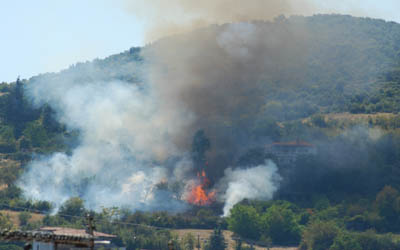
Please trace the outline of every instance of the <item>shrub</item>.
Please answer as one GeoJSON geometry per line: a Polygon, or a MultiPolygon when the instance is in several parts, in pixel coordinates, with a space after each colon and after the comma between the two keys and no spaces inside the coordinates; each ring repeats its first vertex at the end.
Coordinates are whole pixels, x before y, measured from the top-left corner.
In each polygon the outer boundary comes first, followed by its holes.
{"type": "Polygon", "coordinates": [[[325,250],[330,248],[340,231],[336,224],[333,222],[326,222],[316,221],[311,224],[305,229],[300,247],[300,249],[305,250],[325,250]]]}
{"type": "Polygon", "coordinates": [[[340,233],[335,239],[332,246],[328,249],[333,250],[363,250],[363,249],[360,244],[351,234],[347,233],[340,233]]]}
{"type": "Polygon", "coordinates": [[[400,249],[400,246],[394,243],[392,237],[389,235],[378,235],[373,231],[367,231],[367,232],[356,234],[355,237],[363,250],[396,250],[400,249]]]}
{"type": "Polygon", "coordinates": [[[29,212],[23,211],[24,212],[20,212],[18,216],[20,224],[20,226],[26,226],[31,218],[32,216],[29,212]]]}

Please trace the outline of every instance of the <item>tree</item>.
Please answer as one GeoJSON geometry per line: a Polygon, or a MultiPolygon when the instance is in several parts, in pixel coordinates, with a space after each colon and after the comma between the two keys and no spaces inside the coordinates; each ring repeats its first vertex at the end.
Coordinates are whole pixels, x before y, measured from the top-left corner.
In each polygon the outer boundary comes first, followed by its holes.
{"type": "Polygon", "coordinates": [[[55,111],[49,106],[47,104],[43,109],[42,114],[43,112],[43,126],[47,131],[52,132],[60,132],[62,131],[62,127],[54,118],[56,114],[55,115],[55,111]]]}
{"type": "Polygon", "coordinates": [[[226,243],[221,229],[219,228],[217,229],[215,229],[209,238],[209,240],[205,247],[205,250],[224,250],[226,247],[226,243]]]}
{"type": "Polygon", "coordinates": [[[182,239],[182,249],[185,250],[193,250],[195,246],[195,238],[192,233],[188,233],[184,235],[182,239]]]}
{"type": "Polygon", "coordinates": [[[30,150],[32,147],[32,143],[30,139],[25,137],[24,135],[20,141],[19,146],[20,151],[21,150],[30,150]]]}
{"type": "Polygon", "coordinates": [[[339,233],[339,229],[334,222],[326,222],[316,221],[308,226],[303,233],[302,241],[300,247],[301,250],[326,250],[330,248],[339,233]]]}
{"type": "Polygon", "coordinates": [[[45,129],[40,122],[36,121],[27,124],[25,130],[23,131],[24,137],[25,137],[31,141],[33,147],[43,147],[47,145],[48,143],[48,135],[45,129]]]}
{"type": "Polygon", "coordinates": [[[385,225],[388,230],[395,230],[399,227],[398,224],[399,219],[398,218],[400,211],[400,199],[399,192],[395,189],[389,186],[385,186],[376,196],[376,204],[378,211],[379,215],[385,219],[385,225]]]}
{"type": "Polygon", "coordinates": [[[231,211],[231,215],[227,218],[228,224],[228,228],[232,231],[243,237],[251,239],[258,239],[260,235],[260,217],[254,207],[242,205],[236,205],[231,211]]]}
{"type": "Polygon", "coordinates": [[[318,127],[324,128],[328,125],[327,124],[325,120],[325,117],[324,116],[320,114],[316,114],[311,117],[311,121],[314,125],[318,127]]]}
{"type": "Polygon", "coordinates": [[[355,237],[351,235],[348,233],[340,233],[335,239],[332,246],[328,249],[331,250],[362,250],[362,248],[360,244],[355,237]]]}
{"type": "Polygon", "coordinates": [[[293,244],[298,244],[301,237],[300,232],[300,228],[295,215],[293,211],[283,206],[273,205],[267,211],[261,218],[262,230],[264,233],[272,239],[273,243],[278,244],[284,245],[293,244]]]}
{"type": "Polygon", "coordinates": [[[193,138],[192,147],[192,158],[194,162],[195,166],[195,168],[199,170],[204,168],[206,163],[206,158],[205,153],[210,149],[211,145],[209,140],[206,136],[204,131],[202,130],[198,130],[200,131],[197,131],[193,138]]]}
{"type": "Polygon", "coordinates": [[[71,220],[69,216],[84,216],[86,211],[84,205],[84,201],[78,197],[73,197],[69,199],[62,205],[61,206],[58,213],[63,217],[64,217],[67,219],[71,220]]]}
{"type": "Polygon", "coordinates": [[[386,250],[391,249],[395,250],[399,249],[398,243],[397,242],[392,235],[382,235],[376,234],[376,232],[369,230],[367,231],[362,233],[354,234],[353,236],[357,241],[360,245],[362,250],[386,250]]]}
{"type": "Polygon", "coordinates": [[[14,133],[16,138],[19,138],[23,130],[25,123],[30,120],[36,116],[36,111],[35,113],[29,104],[28,104],[24,98],[24,87],[22,81],[18,78],[13,88],[12,88],[8,97],[6,112],[6,120],[14,125],[14,133]]]}
{"type": "Polygon", "coordinates": [[[30,213],[26,211],[22,211],[24,212],[20,212],[18,216],[19,220],[20,227],[21,226],[26,226],[31,218],[32,217],[31,213],[30,213]]]}
{"type": "Polygon", "coordinates": [[[0,214],[0,230],[8,230],[13,228],[13,224],[8,216],[7,214],[7,216],[1,213],[0,214]]]}

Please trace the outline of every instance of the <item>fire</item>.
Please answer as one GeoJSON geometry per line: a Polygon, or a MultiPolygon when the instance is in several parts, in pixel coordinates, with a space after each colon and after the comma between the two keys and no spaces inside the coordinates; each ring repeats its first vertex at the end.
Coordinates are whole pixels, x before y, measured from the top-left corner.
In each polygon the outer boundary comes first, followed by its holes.
{"type": "Polygon", "coordinates": [[[192,204],[202,206],[209,205],[215,201],[215,191],[213,191],[207,192],[206,190],[210,183],[209,179],[207,178],[204,170],[197,174],[198,180],[196,184],[191,188],[187,201],[192,204]]]}

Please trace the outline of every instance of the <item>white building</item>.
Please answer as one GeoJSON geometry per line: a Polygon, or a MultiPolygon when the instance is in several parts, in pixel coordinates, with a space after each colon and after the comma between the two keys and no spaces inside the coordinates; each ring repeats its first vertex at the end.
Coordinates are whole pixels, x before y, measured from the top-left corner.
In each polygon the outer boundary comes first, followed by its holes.
{"type": "Polygon", "coordinates": [[[265,154],[269,154],[274,156],[277,161],[278,165],[288,165],[293,163],[297,160],[299,156],[306,155],[314,155],[318,152],[315,146],[306,142],[298,141],[293,141],[291,142],[278,142],[270,144],[265,147],[265,154]]]}

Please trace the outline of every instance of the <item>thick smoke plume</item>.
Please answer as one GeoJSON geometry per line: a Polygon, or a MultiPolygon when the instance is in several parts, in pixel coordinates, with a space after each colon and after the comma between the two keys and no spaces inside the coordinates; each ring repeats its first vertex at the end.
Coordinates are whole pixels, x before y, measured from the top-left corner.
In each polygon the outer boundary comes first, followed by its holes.
{"type": "Polygon", "coordinates": [[[306,38],[307,31],[302,24],[295,24],[284,21],[273,25],[258,25],[248,22],[244,22],[212,27],[200,30],[179,36],[164,39],[144,49],[143,56],[149,61],[147,70],[150,87],[160,104],[160,114],[167,114],[173,111],[180,111],[183,119],[173,119],[174,126],[178,125],[181,129],[178,134],[169,133],[180,150],[187,150],[190,146],[192,136],[201,128],[211,140],[211,149],[208,154],[209,164],[207,171],[211,171],[210,178],[222,175],[225,167],[233,165],[232,160],[251,144],[255,141],[249,139],[249,133],[263,108],[269,89],[283,84],[289,87],[296,84],[304,78],[304,70],[307,53],[306,38]]]}
{"type": "Polygon", "coordinates": [[[233,170],[229,168],[225,170],[225,176],[221,181],[221,185],[226,185],[222,190],[226,190],[222,198],[226,201],[223,210],[223,216],[228,216],[234,205],[245,199],[253,199],[268,200],[273,198],[273,194],[278,190],[281,178],[277,171],[278,171],[277,166],[271,161],[267,161],[265,164],[246,169],[239,169],[233,170]]]}
{"type": "MultiPolygon", "coordinates": [[[[172,194],[166,195],[157,187],[166,180],[187,183],[195,173],[191,172],[190,152],[193,135],[199,130],[204,130],[211,143],[211,149],[206,156],[208,163],[204,168],[212,183],[217,183],[228,166],[232,166],[237,157],[260,139],[250,138],[250,131],[256,121],[270,87],[283,82],[289,86],[303,78],[303,67],[307,52],[306,40],[307,32],[301,23],[295,24],[284,19],[273,24],[259,25],[249,22],[243,22],[211,27],[163,39],[142,49],[143,64],[131,65],[138,79],[143,79],[140,85],[118,81],[97,79],[96,74],[101,74],[102,69],[92,69],[94,77],[89,81],[81,72],[71,70],[72,74],[64,73],[55,78],[38,77],[29,84],[27,92],[37,106],[48,104],[56,111],[58,120],[66,125],[71,130],[77,130],[80,134],[80,144],[69,154],[59,154],[35,160],[30,166],[30,170],[22,178],[20,184],[27,196],[37,199],[46,199],[59,204],[72,196],[81,196],[91,208],[117,205],[145,209],[177,209],[183,206],[178,197],[176,203],[166,202],[172,194]]],[[[277,8],[278,1],[272,1],[271,9],[277,8]]],[[[286,8],[283,0],[281,7],[286,8]]],[[[122,72],[114,72],[117,76],[122,72]]]]}
{"type": "Polygon", "coordinates": [[[199,28],[214,24],[218,24],[256,20],[270,20],[279,15],[310,14],[313,7],[312,1],[306,0],[250,0],[246,1],[240,0],[206,0],[202,1],[190,0],[157,0],[153,1],[141,0],[125,0],[125,8],[144,21],[148,28],[147,36],[147,40],[150,41],[166,36],[190,31],[196,28],[199,28]]]}
{"type": "Polygon", "coordinates": [[[184,207],[178,196],[175,203],[165,202],[175,195],[156,187],[166,181],[187,183],[194,174],[190,156],[193,135],[202,128],[211,141],[211,149],[206,156],[208,163],[204,168],[211,181],[215,184],[224,174],[225,167],[233,165],[235,159],[245,150],[256,142],[248,136],[264,100],[268,85],[260,85],[260,81],[286,78],[287,85],[302,77],[301,73],[282,74],[276,72],[277,66],[292,72],[299,72],[305,55],[303,27],[282,23],[282,28],[258,26],[252,23],[242,22],[202,30],[175,37],[164,39],[142,49],[143,64],[131,65],[143,83],[135,84],[118,81],[103,81],[95,77],[89,82],[79,70],[71,75],[64,73],[54,79],[50,77],[39,77],[28,84],[27,93],[37,106],[48,104],[56,111],[58,120],[67,125],[68,129],[80,131],[80,144],[69,154],[56,154],[52,156],[35,160],[30,166],[30,170],[22,177],[20,184],[28,197],[39,199],[46,199],[59,204],[72,196],[81,196],[91,208],[119,205],[139,209],[175,209],[184,207]]]}

